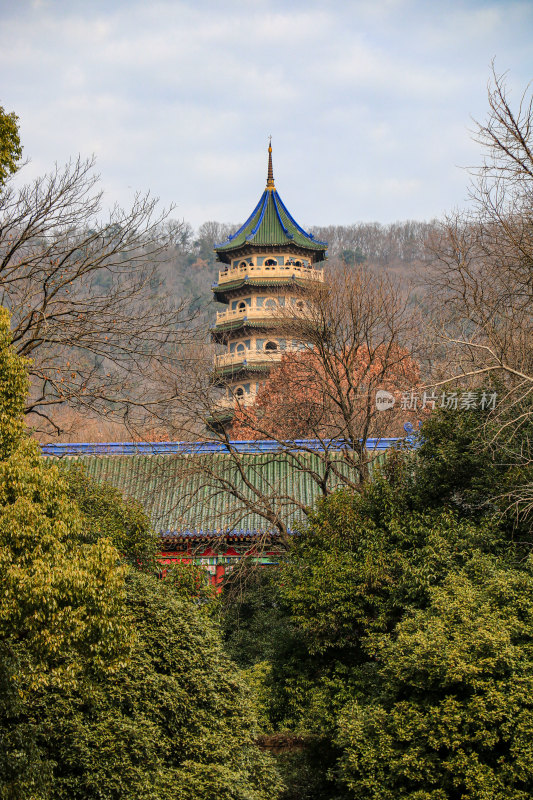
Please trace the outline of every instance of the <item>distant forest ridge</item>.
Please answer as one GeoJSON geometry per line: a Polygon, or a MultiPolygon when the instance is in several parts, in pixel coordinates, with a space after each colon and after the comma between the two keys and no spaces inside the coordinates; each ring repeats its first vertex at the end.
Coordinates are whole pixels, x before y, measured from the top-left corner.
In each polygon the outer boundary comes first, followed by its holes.
{"type": "MultiPolygon", "coordinates": [[[[407,275],[425,257],[427,238],[438,230],[438,220],[426,221],[407,220],[388,224],[360,222],[349,225],[313,226],[307,229],[319,239],[327,241],[329,246],[328,253],[330,259],[341,260],[347,264],[364,263],[375,266],[382,266],[407,275]]],[[[216,279],[220,266],[217,262],[213,244],[222,242],[240,226],[210,221],[204,223],[196,230],[186,221],[172,220],[165,225],[163,233],[168,238],[169,246],[166,263],[163,269],[165,287],[177,296],[191,298],[191,309],[204,307],[212,301],[211,285],[216,279]]]]}

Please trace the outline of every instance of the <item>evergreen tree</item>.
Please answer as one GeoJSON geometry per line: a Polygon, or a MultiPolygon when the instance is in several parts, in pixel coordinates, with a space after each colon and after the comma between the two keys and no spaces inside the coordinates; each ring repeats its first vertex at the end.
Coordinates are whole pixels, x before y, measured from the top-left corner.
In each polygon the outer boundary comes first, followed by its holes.
{"type": "MultiPolygon", "coordinates": [[[[430,800],[524,799],[533,793],[533,771],[529,745],[533,672],[533,630],[531,533],[524,520],[517,525],[497,494],[504,488],[528,479],[527,470],[518,470],[505,452],[486,446],[480,435],[491,431],[479,412],[436,412],[423,429],[423,444],[415,453],[391,452],[385,464],[359,492],[339,491],[318,505],[307,527],[298,535],[269,597],[278,614],[269,633],[265,625],[259,638],[266,661],[255,666],[269,732],[287,729],[303,741],[303,748],[283,756],[288,797],[309,797],[331,800],[355,798],[430,800]],[[288,633],[297,645],[280,655],[288,633]]],[[[251,632],[260,628],[265,609],[264,595],[253,589],[237,605],[243,616],[242,632],[231,633],[230,645],[249,660],[251,632]]]]}
{"type": "Polygon", "coordinates": [[[381,800],[482,800],[527,800],[533,793],[533,767],[531,747],[533,732],[533,566],[530,562],[521,570],[503,566],[492,556],[475,556],[459,573],[450,573],[441,586],[431,589],[429,606],[406,615],[392,634],[375,642],[376,673],[371,697],[355,696],[340,715],[337,741],[343,752],[337,774],[351,797],[381,800]]]}
{"type": "Polygon", "coordinates": [[[257,749],[255,714],[251,697],[236,666],[224,655],[218,631],[197,601],[181,596],[174,581],[164,582],[140,570],[149,566],[151,531],[138,507],[126,512],[123,500],[107,489],[94,487],[78,474],[70,476],[42,459],[38,445],[26,436],[22,417],[27,386],[25,363],[10,347],[9,315],[0,309],[0,689],[0,797],[4,800],[131,800],[269,800],[278,796],[279,780],[269,757],[257,749]]]}
{"type": "Polygon", "coordinates": [[[17,165],[21,158],[22,154],[22,148],[19,135],[18,118],[14,112],[8,113],[0,105],[0,189],[8,176],[12,174],[18,169],[17,165]]]}
{"type": "Polygon", "coordinates": [[[66,484],[56,467],[45,468],[37,443],[28,438],[24,429],[23,414],[27,385],[26,364],[10,347],[9,314],[0,308],[0,679],[3,686],[0,722],[0,796],[8,798],[48,797],[52,783],[54,758],[39,746],[40,723],[34,712],[36,703],[56,693],[77,692],[86,672],[108,676],[116,674],[128,657],[133,643],[133,632],[124,619],[125,570],[114,547],[105,537],[90,545],[82,544],[83,517],[78,507],[67,497],[66,484]]]}
{"type": "Polygon", "coordinates": [[[109,538],[120,553],[123,559],[131,566],[151,574],[156,570],[157,535],[153,529],[151,522],[139,502],[130,497],[125,498],[120,491],[106,483],[99,483],[90,478],[79,464],[72,465],[67,462],[61,466],[66,479],[68,495],[75,501],[83,514],[85,523],[82,533],[84,542],[93,543],[105,536],[109,538]]]}

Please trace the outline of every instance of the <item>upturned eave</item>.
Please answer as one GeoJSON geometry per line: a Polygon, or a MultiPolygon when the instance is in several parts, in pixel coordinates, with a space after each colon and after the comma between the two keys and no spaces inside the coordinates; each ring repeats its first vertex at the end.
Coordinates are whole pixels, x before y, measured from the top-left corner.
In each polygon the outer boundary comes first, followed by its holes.
{"type": "Polygon", "coordinates": [[[292,276],[288,276],[285,278],[244,278],[222,284],[213,284],[212,288],[216,301],[222,303],[227,304],[230,298],[234,298],[242,294],[242,289],[252,287],[265,288],[288,287],[286,286],[299,287],[303,289],[309,289],[312,285],[321,286],[321,282],[310,279],[297,278],[292,276]]]}

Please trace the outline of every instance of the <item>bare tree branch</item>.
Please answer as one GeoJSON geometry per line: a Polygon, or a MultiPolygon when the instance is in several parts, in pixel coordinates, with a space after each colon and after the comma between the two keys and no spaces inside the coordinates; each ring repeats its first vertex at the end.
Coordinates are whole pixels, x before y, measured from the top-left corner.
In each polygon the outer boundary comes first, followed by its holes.
{"type": "Polygon", "coordinates": [[[19,190],[8,184],[0,196],[0,302],[11,310],[13,322],[13,342],[19,354],[31,357],[32,390],[28,405],[32,423],[39,419],[45,422],[43,431],[61,432],[58,410],[67,406],[91,415],[138,422],[152,418],[154,409],[173,400],[163,396],[152,380],[153,371],[169,363],[176,365],[187,358],[185,343],[192,335],[184,306],[167,296],[157,274],[168,244],[162,233],[166,212],[158,212],[156,198],[137,195],[130,210],[115,208],[103,222],[102,197],[92,161],[77,160],[19,190]]]}

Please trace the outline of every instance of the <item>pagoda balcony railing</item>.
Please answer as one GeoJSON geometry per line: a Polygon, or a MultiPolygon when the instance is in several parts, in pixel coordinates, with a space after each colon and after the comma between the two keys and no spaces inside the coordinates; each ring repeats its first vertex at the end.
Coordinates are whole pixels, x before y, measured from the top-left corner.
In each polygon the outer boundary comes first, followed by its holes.
{"type": "Polygon", "coordinates": [[[297,352],[297,350],[287,348],[283,350],[271,351],[253,351],[248,349],[243,352],[225,353],[215,356],[214,364],[216,368],[235,365],[242,365],[264,363],[279,363],[284,353],[293,352],[297,352]]]}
{"type": "Polygon", "coordinates": [[[301,309],[290,304],[285,306],[268,307],[262,306],[263,307],[248,306],[244,309],[230,309],[221,312],[217,312],[216,325],[239,320],[273,319],[285,322],[294,319],[310,319],[312,315],[310,309],[306,308],[301,309]]]}
{"type": "Polygon", "coordinates": [[[270,266],[260,265],[253,265],[247,264],[246,267],[238,267],[225,269],[219,271],[219,277],[218,281],[219,285],[244,278],[258,278],[262,277],[269,278],[295,278],[317,282],[324,282],[324,270],[291,264],[270,266]]]}

